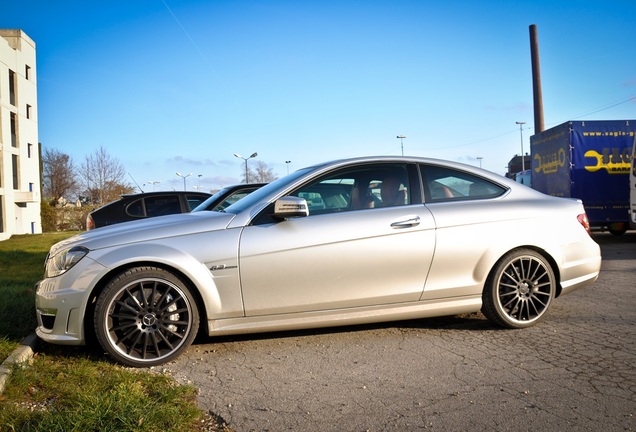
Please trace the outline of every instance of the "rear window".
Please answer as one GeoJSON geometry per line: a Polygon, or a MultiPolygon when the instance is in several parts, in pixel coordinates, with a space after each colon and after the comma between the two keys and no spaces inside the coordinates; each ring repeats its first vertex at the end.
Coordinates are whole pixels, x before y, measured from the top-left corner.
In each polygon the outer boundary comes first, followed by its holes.
{"type": "Polygon", "coordinates": [[[427,202],[467,200],[494,198],[502,195],[506,192],[505,188],[486,179],[464,172],[442,167],[432,166],[421,166],[427,202]]]}

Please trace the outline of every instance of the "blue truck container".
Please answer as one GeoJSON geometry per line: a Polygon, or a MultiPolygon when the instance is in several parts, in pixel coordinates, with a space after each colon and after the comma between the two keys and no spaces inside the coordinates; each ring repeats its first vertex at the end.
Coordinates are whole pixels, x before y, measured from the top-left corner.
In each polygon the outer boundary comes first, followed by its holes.
{"type": "Polygon", "coordinates": [[[553,196],[577,198],[582,200],[592,227],[607,229],[614,234],[623,234],[629,226],[630,188],[629,176],[631,167],[632,149],[636,133],[636,120],[612,120],[610,121],[570,121],[536,134],[530,137],[532,163],[531,176],[532,188],[553,196]]]}

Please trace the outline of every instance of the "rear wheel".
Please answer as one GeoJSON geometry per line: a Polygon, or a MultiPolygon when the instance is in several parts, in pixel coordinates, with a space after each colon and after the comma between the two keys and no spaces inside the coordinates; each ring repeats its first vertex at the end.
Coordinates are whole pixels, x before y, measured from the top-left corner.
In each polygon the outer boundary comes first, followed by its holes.
{"type": "Polygon", "coordinates": [[[494,323],[507,328],[523,328],[531,326],[537,322],[546,314],[552,301],[556,294],[556,278],[552,267],[542,255],[530,249],[520,249],[511,252],[504,256],[493,269],[487,280],[482,296],[483,303],[482,311],[486,317],[494,323]]]}
{"type": "Polygon", "coordinates": [[[165,363],[177,357],[191,344],[197,332],[199,324],[199,317],[197,305],[189,290],[181,280],[170,272],[155,267],[139,267],[128,270],[114,278],[99,296],[95,305],[94,324],[97,338],[101,346],[116,360],[127,365],[137,367],[147,367],[165,363]]]}

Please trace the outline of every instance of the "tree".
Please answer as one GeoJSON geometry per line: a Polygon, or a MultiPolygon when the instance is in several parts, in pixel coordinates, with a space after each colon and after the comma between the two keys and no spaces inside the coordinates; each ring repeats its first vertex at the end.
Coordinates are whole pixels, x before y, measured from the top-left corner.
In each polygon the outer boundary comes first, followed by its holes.
{"type": "MultiPolygon", "coordinates": [[[[265,163],[261,161],[256,161],[254,169],[248,167],[248,178],[250,183],[268,183],[272,181],[277,179],[277,177],[274,173],[272,168],[268,167],[265,163]]],[[[244,183],[247,183],[245,176],[245,172],[243,171],[242,179],[244,183]]]]}
{"type": "Polygon", "coordinates": [[[124,167],[118,159],[110,156],[104,147],[100,146],[93,154],[87,155],[80,169],[80,173],[83,192],[83,200],[91,204],[102,205],[118,198],[121,194],[134,192],[134,190],[125,180],[125,176],[126,172],[124,167]]]}
{"type": "Polygon", "coordinates": [[[76,169],[70,156],[56,149],[44,149],[42,157],[43,183],[43,196],[51,203],[58,200],[63,197],[69,199],[77,193],[78,183],[76,169]]]}

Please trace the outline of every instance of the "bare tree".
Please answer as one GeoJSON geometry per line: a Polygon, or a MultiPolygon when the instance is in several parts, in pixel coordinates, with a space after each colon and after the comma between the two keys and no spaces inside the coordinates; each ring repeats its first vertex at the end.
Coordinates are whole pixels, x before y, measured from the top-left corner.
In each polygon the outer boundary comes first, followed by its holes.
{"type": "Polygon", "coordinates": [[[114,200],[124,193],[130,193],[134,190],[125,180],[126,171],[119,159],[110,156],[104,147],[100,146],[93,154],[87,155],[80,169],[82,186],[84,191],[84,200],[92,204],[101,205],[114,200]]]}
{"type": "MultiPolygon", "coordinates": [[[[272,168],[268,167],[268,165],[261,161],[256,161],[254,169],[248,167],[248,178],[250,183],[268,183],[272,181],[277,179],[277,177],[274,173],[272,168]]],[[[245,172],[243,172],[243,182],[247,183],[245,176],[245,172]]]]}
{"type": "Polygon", "coordinates": [[[44,149],[42,157],[43,181],[43,194],[46,199],[52,202],[56,201],[63,197],[69,199],[76,194],[78,185],[76,169],[72,159],[69,155],[55,149],[47,149],[44,149]]]}

